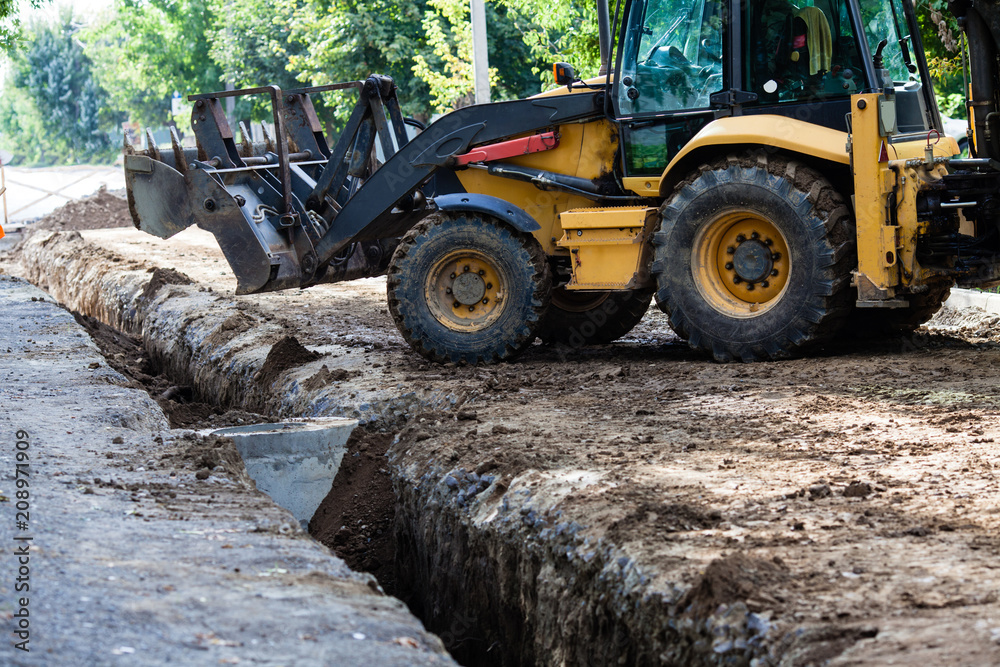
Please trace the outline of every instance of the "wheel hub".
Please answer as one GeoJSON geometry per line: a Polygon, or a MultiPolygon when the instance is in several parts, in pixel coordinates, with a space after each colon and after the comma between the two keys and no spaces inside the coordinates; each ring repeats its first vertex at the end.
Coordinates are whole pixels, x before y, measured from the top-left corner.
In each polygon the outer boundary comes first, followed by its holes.
{"type": "Polygon", "coordinates": [[[789,279],[791,266],[787,242],[778,227],[765,216],[749,210],[736,210],[725,213],[705,223],[694,240],[692,259],[693,277],[700,292],[718,311],[734,317],[754,317],[761,314],[779,302],[789,279]]]}
{"type": "Polygon", "coordinates": [[[425,293],[431,313],[442,324],[451,329],[461,331],[476,331],[490,326],[502,312],[504,298],[504,282],[497,267],[491,259],[472,249],[453,251],[439,260],[428,275],[425,285],[425,293]]]}
{"type": "Polygon", "coordinates": [[[462,304],[467,306],[479,303],[483,299],[486,292],[486,283],[478,273],[464,272],[458,275],[452,284],[452,289],[455,300],[462,304]]]}
{"type": "Polygon", "coordinates": [[[772,253],[770,249],[764,242],[754,239],[748,239],[736,246],[733,256],[733,270],[737,276],[748,283],[754,283],[761,282],[770,275],[773,268],[772,253]]]}

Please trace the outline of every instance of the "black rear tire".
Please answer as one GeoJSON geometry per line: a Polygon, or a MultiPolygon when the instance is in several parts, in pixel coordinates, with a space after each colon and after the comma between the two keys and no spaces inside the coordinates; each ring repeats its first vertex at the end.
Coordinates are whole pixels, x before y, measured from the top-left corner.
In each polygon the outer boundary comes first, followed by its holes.
{"type": "Polygon", "coordinates": [[[562,286],[553,290],[551,304],[547,315],[538,329],[538,335],[544,342],[552,344],[563,344],[576,347],[609,343],[625,335],[639,323],[647,311],[653,295],[652,290],[584,292],[568,290],[562,286]]]}
{"type": "Polygon", "coordinates": [[[669,316],[672,328],[693,347],[711,354],[717,361],[777,359],[790,357],[833,336],[843,325],[851,309],[850,272],[855,263],[855,245],[851,215],[844,199],[823,176],[803,164],[785,157],[760,153],[728,157],[705,166],[678,187],[662,209],[661,230],[654,235],[655,255],[652,269],[658,283],[657,303],[669,316]]]}
{"type": "Polygon", "coordinates": [[[548,307],[551,294],[551,273],[543,250],[532,236],[518,231],[490,217],[475,213],[434,214],[415,226],[404,236],[395,252],[388,272],[387,285],[389,309],[400,333],[418,353],[435,362],[493,363],[512,359],[526,349],[536,337],[536,330],[548,307]]]}

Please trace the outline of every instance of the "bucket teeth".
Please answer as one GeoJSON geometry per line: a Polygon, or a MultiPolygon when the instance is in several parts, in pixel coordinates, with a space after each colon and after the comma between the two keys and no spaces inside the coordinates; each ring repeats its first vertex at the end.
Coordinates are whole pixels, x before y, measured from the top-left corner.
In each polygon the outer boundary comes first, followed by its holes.
{"type": "Polygon", "coordinates": [[[253,145],[251,135],[248,127],[244,121],[239,121],[239,128],[241,135],[241,149],[240,153],[241,157],[253,157],[253,145]]]}
{"type": "Polygon", "coordinates": [[[123,134],[123,155],[135,155],[135,149],[129,139],[128,133],[126,130],[123,134]]]}
{"type": "Polygon", "coordinates": [[[264,122],[261,122],[261,126],[263,133],[265,143],[266,151],[269,152],[275,152],[275,145],[273,139],[270,135],[264,122]]]}
{"type": "Polygon", "coordinates": [[[178,172],[185,174],[187,170],[187,166],[184,153],[176,127],[171,127],[170,129],[171,143],[174,156],[175,167],[178,172]]]}
{"type": "Polygon", "coordinates": [[[147,127],[145,134],[148,151],[149,156],[159,161],[162,161],[160,151],[149,129],[147,127]]]}

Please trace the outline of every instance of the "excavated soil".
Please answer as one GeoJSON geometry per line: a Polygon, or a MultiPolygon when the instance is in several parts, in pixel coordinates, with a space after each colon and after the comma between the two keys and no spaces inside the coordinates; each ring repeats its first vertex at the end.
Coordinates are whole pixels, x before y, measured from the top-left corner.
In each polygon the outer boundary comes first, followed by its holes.
{"type": "Polygon", "coordinates": [[[394,435],[357,428],[347,443],[347,450],[329,494],[317,510],[309,526],[309,532],[318,540],[330,548],[354,570],[368,572],[375,575],[383,589],[390,594],[397,595],[394,558],[393,522],[396,499],[392,486],[392,480],[385,455],[394,435]]]}
{"type": "Polygon", "coordinates": [[[61,231],[86,230],[132,226],[126,198],[107,192],[106,187],[102,186],[96,194],[86,198],[72,201],[47,215],[32,225],[32,229],[61,231]]]}

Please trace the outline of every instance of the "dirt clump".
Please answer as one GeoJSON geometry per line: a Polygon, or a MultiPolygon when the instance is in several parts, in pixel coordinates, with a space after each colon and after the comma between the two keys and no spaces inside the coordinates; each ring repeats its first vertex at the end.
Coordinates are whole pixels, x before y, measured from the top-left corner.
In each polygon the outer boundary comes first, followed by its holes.
{"type": "Polygon", "coordinates": [[[373,574],[387,593],[394,594],[395,588],[393,528],[396,500],[389,471],[389,464],[385,454],[393,439],[393,434],[366,430],[360,426],[352,434],[347,444],[347,449],[330,492],[318,508],[309,525],[309,532],[316,539],[331,549],[353,569],[373,574]]]}
{"type": "Polygon", "coordinates": [[[127,227],[133,226],[131,220],[126,200],[107,191],[106,186],[101,186],[97,193],[90,197],[69,202],[31,225],[32,229],[61,231],[127,227]]]}
{"type": "Polygon", "coordinates": [[[151,271],[152,275],[142,294],[143,297],[148,299],[155,295],[163,286],[168,284],[175,285],[188,285],[194,283],[189,277],[171,268],[156,268],[151,271]]]}
{"type": "Polygon", "coordinates": [[[212,474],[223,474],[230,479],[247,488],[257,488],[247,472],[244,463],[232,439],[213,435],[200,435],[189,431],[173,441],[172,445],[167,447],[161,455],[158,463],[153,466],[175,470],[195,471],[197,480],[205,480],[212,474]]]}
{"type": "Polygon", "coordinates": [[[273,383],[282,372],[291,368],[302,365],[318,359],[323,356],[316,352],[308,350],[293,336],[285,336],[272,346],[260,370],[254,377],[262,386],[268,386],[273,383]]]}
{"type": "Polygon", "coordinates": [[[720,605],[744,601],[750,610],[758,610],[764,607],[773,608],[776,601],[765,592],[767,588],[785,581],[788,577],[787,570],[779,560],[775,562],[737,552],[714,560],[708,565],[704,572],[682,599],[679,606],[697,617],[713,614],[720,605]]]}
{"type": "Polygon", "coordinates": [[[324,364],[317,373],[306,380],[303,384],[304,389],[308,391],[314,391],[330,384],[337,382],[341,382],[361,375],[360,371],[351,371],[341,368],[331,370],[324,364]]]}
{"type": "Polygon", "coordinates": [[[206,343],[214,345],[223,345],[237,336],[250,330],[255,323],[253,318],[242,312],[237,312],[229,317],[206,338],[206,343]]]}
{"type": "Polygon", "coordinates": [[[616,521],[609,526],[608,535],[615,539],[627,539],[638,536],[651,534],[656,537],[665,538],[668,533],[714,528],[723,520],[720,511],[705,509],[682,503],[659,503],[641,499],[635,509],[621,519],[616,521]]]}

